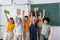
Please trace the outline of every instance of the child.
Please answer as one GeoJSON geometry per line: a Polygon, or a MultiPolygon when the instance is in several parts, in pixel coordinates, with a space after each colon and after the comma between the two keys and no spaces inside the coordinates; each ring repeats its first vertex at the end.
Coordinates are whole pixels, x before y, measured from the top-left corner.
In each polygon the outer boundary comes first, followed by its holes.
{"type": "Polygon", "coordinates": [[[29,40],[30,38],[29,39],[30,33],[29,35],[30,30],[29,23],[30,22],[27,15],[26,17],[25,15],[24,20],[24,31],[25,29],[24,33],[25,37],[24,35],[25,39],[25,40],[29,40]]]}
{"type": "Polygon", "coordinates": [[[47,17],[45,18],[43,18],[42,28],[41,35],[41,40],[48,40],[49,34],[51,33],[47,33],[50,31],[50,26],[48,24],[50,23],[50,19],[47,17]]]}
{"type": "Polygon", "coordinates": [[[19,14],[17,14],[16,20],[16,24],[14,30],[14,40],[23,40],[23,33],[24,31],[23,26],[23,22],[21,18],[19,17],[18,19],[19,14]]]}
{"type": "Polygon", "coordinates": [[[33,17],[31,21],[30,32],[30,40],[37,40],[36,28],[37,28],[36,21],[35,17],[34,19],[33,17]]]}
{"type": "Polygon", "coordinates": [[[37,40],[40,40],[41,34],[42,22],[41,18],[42,17],[38,16],[37,21],[37,40]]]}
{"type": "Polygon", "coordinates": [[[28,11],[29,15],[24,17],[24,40],[30,40],[30,26],[29,28],[31,16],[32,15],[30,11],[28,11]]]}
{"type": "Polygon", "coordinates": [[[7,25],[6,32],[4,36],[4,40],[12,40],[13,36],[13,30],[15,25],[14,24],[14,19],[13,18],[9,18],[9,20],[7,14],[5,14],[5,15],[7,19],[8,24],[7,25]]]}

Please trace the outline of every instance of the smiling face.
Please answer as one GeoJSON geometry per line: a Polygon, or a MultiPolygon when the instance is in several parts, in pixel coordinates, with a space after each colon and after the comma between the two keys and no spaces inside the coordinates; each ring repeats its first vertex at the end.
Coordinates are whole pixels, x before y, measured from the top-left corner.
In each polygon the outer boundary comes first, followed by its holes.
{"type": "Polygon", "coordinates": [[[27,21],[28,20],[28,16],[25,16],[24,19],[24,21],[27,21]]]}
{"type": "Polygon", "coordinates": [[[48,24],[48,21],[46,20],[44,20],[44,24],[48,24]]]}
{"type": "Polygon", "coordinates": [[[33,20],[30,22],[34,25],[37,23],[35,22],[37,21],[33,20]]]}
{"type": "Polygon", "coordinates": [[[19,24],[22,22],[21,18],[18,18],[17,21],[18,25],[19,24]]]}
{"type": "Polygon", "coordinates": [[[9,22],[12,23],[12,21],[13,20],[9,19],[9,22]]]}
{"type": "Polygon", "coordinates": [[[43,23],[45,24],[49,24],[50,23],[50,19],[47,17],[45,18],[43,18],[43,23]]]}
{"type": "Polygon", "coordinates": [[[14,22],[13,18],[10,18],[9,21],[10,23],[14,23],[14,22]]]}

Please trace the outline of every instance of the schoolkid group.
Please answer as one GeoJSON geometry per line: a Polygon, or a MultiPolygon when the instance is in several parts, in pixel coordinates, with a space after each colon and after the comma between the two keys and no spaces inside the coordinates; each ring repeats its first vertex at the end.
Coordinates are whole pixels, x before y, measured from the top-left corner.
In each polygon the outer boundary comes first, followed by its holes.
{"type": "Polygon", "coordinates": [[[2,40],[48,40],[50,33],[50,27],[49,22],[50,24],[50,19],[47,17],[40,16],[43,14],[39,14],[39,16],[35,16],[34,13],[35,12],[29,11],[28,12],[28,16],[24,16],[25,11],[23,9],[21,17],[18,17],[21,15],[18,13],[15,14],[17,15],[14,21],[13,17],[10,17],[8,20],[8,15],[5,13],[6,18],[8,23],[6,29],[6,31],[4,35],[4,39],[2,40]]]}

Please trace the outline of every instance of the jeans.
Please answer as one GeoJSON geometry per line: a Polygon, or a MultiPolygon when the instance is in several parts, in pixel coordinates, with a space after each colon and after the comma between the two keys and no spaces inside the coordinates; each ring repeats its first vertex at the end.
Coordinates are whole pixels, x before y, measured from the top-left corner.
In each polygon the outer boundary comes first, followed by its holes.
{"type": "Polygon", "coordinates": [[[46,36],[42,34],[41,36],[41,40],[48,40],[48,38],[46,38],[46,36]]]}
{"type": "Polygon", "coordinates": [[[30,40],[37,40],[37,35],[34,33],[30,33],[30,40]]]}

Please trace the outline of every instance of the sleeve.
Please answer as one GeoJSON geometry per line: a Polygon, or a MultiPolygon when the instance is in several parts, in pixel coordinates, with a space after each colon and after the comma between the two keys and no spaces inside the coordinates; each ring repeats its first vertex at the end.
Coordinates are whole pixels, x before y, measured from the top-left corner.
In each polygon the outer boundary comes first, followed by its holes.
{"type": "Polygon", "coordinates": [[[49,31],[51,27],[51,26],[49,24],[48,29],[49,31]]]}

